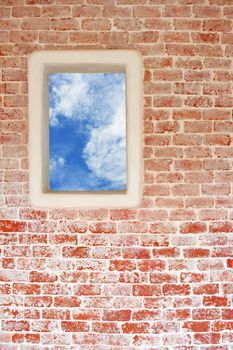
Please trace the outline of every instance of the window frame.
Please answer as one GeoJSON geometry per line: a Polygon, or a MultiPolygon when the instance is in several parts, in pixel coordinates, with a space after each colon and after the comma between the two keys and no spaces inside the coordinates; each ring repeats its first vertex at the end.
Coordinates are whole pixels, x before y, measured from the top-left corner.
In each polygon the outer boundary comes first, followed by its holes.
{"type": "Polygon", "coordinates": [[[57,208],[123,208],[134,207],[139,205],[141,193],[142,159],[141,135],[142,113],[142,68],[141,55],[135,50],[41,50],[33,52],[29,57],[28,64],[29,126],[29,186],[30,200],[33,205],[38,207],[57,208]],[[84,192],[78,191],[72,191],[66,192],[49,190],[49,105],[48,74],[56,72],[84,73],[93,72],[124,72],[126,75],[126,152],[127,174],[127,187],[126,191],[88,191],[84,192]]]}

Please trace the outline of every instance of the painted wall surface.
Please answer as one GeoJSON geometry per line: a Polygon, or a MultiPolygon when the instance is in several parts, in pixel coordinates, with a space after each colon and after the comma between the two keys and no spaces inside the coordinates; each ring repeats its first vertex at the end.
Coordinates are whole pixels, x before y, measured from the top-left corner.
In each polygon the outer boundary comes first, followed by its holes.
{"type": "Polygon", "coordinates": [[[0,0],[0,62],[1,70],[0,93],[0,205],[0,232],[1,254],[0,287],[1,349],[15,350],[54,349],[110,350],[121,349],[229,350],[233,348],[233,214],[232,179],[233,133],[232,108],[233,0],[0,0]],[[57,49],[103,48],[136,48],[142,53],[144,68],[144,191],[139,208],[124,210],[41,210],[31,207],[28,200],[27,61],[28,54],[38,49],[57,49]]]}

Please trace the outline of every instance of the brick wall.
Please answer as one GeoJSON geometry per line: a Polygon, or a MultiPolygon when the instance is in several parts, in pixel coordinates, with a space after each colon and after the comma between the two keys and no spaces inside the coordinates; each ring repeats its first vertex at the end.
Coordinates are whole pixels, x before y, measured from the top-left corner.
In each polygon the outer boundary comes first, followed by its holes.
{"type": "Polygon", "coordinates": [[[1,254],[0,289],[1,349],[62,349],[102,350],[106,349],[215,350],[229,350],[233,348],[233,308],[232,301],[233,285],[232,158],[233,154],[232,137],[233,126],[232,107],[233,0],[0,0],[0,63],[1,67],[0,96],[0,125],[1,129],[0,168],[0,232],[1,254]],[[42,210],[30,207],[28,199],[27,59],[29,53],[38,49],[61,49],[91,48],[136,48],[142,53],[144,68],[144,190],[140,208],[129,210],[42,210]]]}

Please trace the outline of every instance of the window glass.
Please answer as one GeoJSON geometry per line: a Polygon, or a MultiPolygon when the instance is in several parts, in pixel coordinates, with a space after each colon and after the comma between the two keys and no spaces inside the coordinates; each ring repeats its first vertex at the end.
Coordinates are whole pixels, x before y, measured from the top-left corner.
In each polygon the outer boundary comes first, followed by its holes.
{"type": "Polygon", "coordinates": [[[126,109],[125,86],[125,72],[115,73],[53,73],[48,75],[49,93],[49,183],[50,191],[121,191],[127,189],[126,154],[126,109]]]}

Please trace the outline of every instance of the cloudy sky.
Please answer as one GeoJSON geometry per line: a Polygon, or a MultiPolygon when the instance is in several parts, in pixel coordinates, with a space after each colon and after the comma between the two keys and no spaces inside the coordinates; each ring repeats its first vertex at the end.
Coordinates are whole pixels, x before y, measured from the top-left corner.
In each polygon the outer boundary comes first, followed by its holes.
{"type": "Polygon", "coordinates": [[[113,190],[126,190],[126,133],[125,90],[125,73],[54,73],[49,75],[49,115],[50,125],[49,129],[50,165],[50,189],[56,191],[90,191],[113,190]]]}

